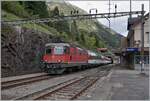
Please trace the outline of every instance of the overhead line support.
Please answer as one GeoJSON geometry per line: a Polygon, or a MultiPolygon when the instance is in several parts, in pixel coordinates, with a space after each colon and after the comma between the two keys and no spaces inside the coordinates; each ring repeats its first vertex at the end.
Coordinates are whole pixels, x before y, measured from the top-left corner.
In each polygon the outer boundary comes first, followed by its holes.
{"type": "Polygon", "coordinates": [[[36,19],[25,19],[21,20],[9,21],[2,21],[1,20],[2,24],[7,24],[16,25],[20,24],[33,23],[43,23],[52,21],[53,22],[57,21],[72,20],[77,20],[90,19],[103,18],[107,18],[105,17],[110,18],[112,18],[126,16],[130,15],[131,12],[133,14],[131,15],[136,14],[141,14],[142,11],[134,11],[130,12],[119,12],[109,13],[105,13],[89,14],[78,14],[74,15],[60,16],[46,18],[36,19]]]}

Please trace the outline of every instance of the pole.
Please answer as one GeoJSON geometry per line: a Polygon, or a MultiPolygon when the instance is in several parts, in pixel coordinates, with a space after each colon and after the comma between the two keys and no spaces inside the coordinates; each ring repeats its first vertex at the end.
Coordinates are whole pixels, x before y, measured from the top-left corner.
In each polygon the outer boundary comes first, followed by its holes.
{"type": "MultiPolygon", "coordinates": [[[[130,7],[129,20],[129,24],[131,25],[132,13],[132,4],[131,0],[130,1],[130,7]]],[[[132,28],[131,26],[129,30],[132,30],[132,28]]]]}
{"type": "Polygon", "coordinates": [[[110,10],[111,8],[110,7],[111,3],[110,5],[110,0],[109,1],[109,13],[108,18],[105,18],[108,20],[109,24],[109,31],[110,29],[110,20],[108,19],[110,16],[110,10]]]}
{"type": "Polygon", "coordinates": [[[141,74],[144,68],[144,4],[142,4],[142,8],[141,17],[141,74]]]}
{"type": "Polygon", "coordinates": [[[110,29],[110,22],[109,18],[105,17],[108,21],[109,23],[109,31],[110,29]]]}
{"type": "Polygon", "coordinates": [[[108,18],[109,24],[109,31],[110,29],[110,20],[108,18]]]}
{"type": "MultiPolygon", "coordinates": [[[[109,17],[110,15],[110,10],[111,8],[110,7],[111,3],[110,5],[110,0],[109,1],[109,17]]],[[[110,20],[108,18],[109,24],[109,31],[110,29],[110,20]]]]}
{"type": "Polygon", "coordinates": [[[117,4],[115,4],[115,13],[117,13],[117,4]]]}
{"type": "Polygon", "coordinates": [[[110,10],[111,8],[110,7],[111,3],[110,5],[110,0],[109,1],[109,13],[110,15],[110,10]]]}
{"type": "Polygon", "coordinates": [[[130,20],[132,17],[132,12],[131,14],[132,10],[132,2],[131,1],[133,0],[130,0],[130,20]]]}

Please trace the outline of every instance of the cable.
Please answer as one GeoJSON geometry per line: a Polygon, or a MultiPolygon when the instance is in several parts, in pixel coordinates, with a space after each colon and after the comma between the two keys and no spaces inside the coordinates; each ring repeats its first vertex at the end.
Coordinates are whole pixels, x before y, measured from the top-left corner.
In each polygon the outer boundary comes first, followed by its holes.
{"type": "MultiPolygon", "coordinates": [[[[129,12],[118,12],[116,13],[105,13],[91,14],[83,14],[69,15],[65,16],[64,14],[64,16],[52,17],[48,18],[34,19],[26,19],[11,21],[1,21],[2,24],[7,24],[16,25],[20,24],[33,23],[43,23],[53,21],[51,22],[55,21],[59,21],[70,20],[74,20],[89,19],[104,18],[111,18],[118,17],[127,16],[131,13],[129,12]]],[[[132,15],[134,14],[137,15],[137,14],[141,14],[141,11],[134,11],[133,10],[132,15]]]]}

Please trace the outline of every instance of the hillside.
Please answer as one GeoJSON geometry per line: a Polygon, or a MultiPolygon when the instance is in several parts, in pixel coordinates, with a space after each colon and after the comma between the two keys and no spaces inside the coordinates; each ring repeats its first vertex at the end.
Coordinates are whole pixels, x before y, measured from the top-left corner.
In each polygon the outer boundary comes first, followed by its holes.
{"type": "MultiPolygon", "coordinates": [[[[76,22],[79,32],[83,33],[82,32],[82,31],[86,32],[86,35],[84,36],[90,35],[94,35],[98,36],[98,40],[100,40],[99,43],[101,43],[100,47],[106,47],[110,48],[114,47],[112,48],[119,47],[120,45],[120,40],[122,36],[113,30],[109,30],[108,27],[107,27],[103,25],[99,22],[96,20],[91,20],[87,19],[89,20],[76,20],[76,22]]],[[[62,13],[64,13],[64,15],[70,15],[71,10],[77,10],[80,12],[77,14],[88,14],[85,11],[75,6],[68,3],[56,2],[52,1],[54,2],[48,2],[49,8],[49,10],[53,10],[56,7],[58,7],[60,15],[62,13]]]]}
{"type": "MultiPolygon", "coordinates": [[[[106,47],[110,48],[113,47],[118,47],[120,38],[117,34],[113,34],[110,32],[105,28],[100,23],[95,20],[75,20],[71,21],[60,21],[44,23],[36,24],[38,23],[31,23],[23,24],[16,26],[6,25],[2,25],[2,49],[1,47],[2,53],[2,61],[1,59],[2,65],[1,63],[2,71],[2,77],[7,76],[25,74],[25,73],[40,72],[39,67],[42,67],[40,63],[41,61],[41,57],[43,53],[45,43],[52,42],[70,42],[75,44],[83,48],[90,49],[94,50],[99,47],[106,47]]],[[[7,20],[11,21],[24,19],[45,18],[56,16],[65,15],[69,14],[71,9],[78,9],[81,14],[86,13],[86,12],[79,8],[71,5],[69,4],[59,3],[51,2],[47,8],[47,4],[43,1],[36,1],[38,2],[30,1],[2,1],[2,20],[7,20]]]]}
{"type": "MultiPolygon", "coordinates": [[[[119,45],[120,38],[116,32],[112,31],[108,31],[108,29],[101,24],[96,20],[78,20],[74,21],[69,21],[65,22],[65,27],[63,22],[50,23],[49,25],[45,24],[33,24],[23,25],[21,26],[26,27],[30,29],[35,29],[44,32],[53,34],[54,36],[57,35],[67,42],[73,42],[80,45],[82,47],[88,48],[91,49],[98,47],[118,47],[119,45]],[[84,38],[91,40],[95,40],[95,42],[89,42],[84,42],[84,38]],[[91,45],[88,45],[85,43],[89,43],[87,44],[91,43],[91,45]],[[96,41],[98,41],[98,43],[96,46],[96,41]],[[98,39],[94,38],[98,36],[98,39]],[[95,43],[95,45],[94,47],[94,43],[95,43]],[[73,38],[71,37],[74,36],[73,38]],[[109,35],[110,37],[108,37],[109,35]],[[109,38],[111,37],[111,39],[109,38]],[[75,38],[77,39],[74,39],[75,38]]],[[[4,16],[2,16],[2,20],[11,20],[27,18],[34,18],[38,17],[38,13],[33,15],[33,12],[31,15],[28,11],[32,12],[27,8],[23,6],[26,4],[23,5],[16,3],[13,2],[13,4],[7,2],[7,6],[5,6],[4,8],[2,4],[2,15],[6,15],[4,16]],[[12,5],[17,5],[14,10],[9,10],[10,6],[14,6],[12,5]],[[7,7],[7,10],[6,8],[7,7]]],[[[48,13],[47,16],[46,15],[43,17],[53,16],[55,11],[57,15],[57,8],[56,10],[57,6],[59,11],[58,10],[59,15],[63,14],[64,15],[70,15],[71,10],[75,10],[74,9],[79,11],[79,14],[85,14],[87,13],[83,10],[73,5],[64,3],[62,2],[48,2],[47,6],[48,5],[50,5],[46,8],[48,8],[47,13],[48,13]]],[[[29,4],[33,2],[28,3],[29,4]]],[[[31,7],[33,8],[32,5],[31,7]]],[[[36,12],[36,9],[35,10],[36,12]]]]}

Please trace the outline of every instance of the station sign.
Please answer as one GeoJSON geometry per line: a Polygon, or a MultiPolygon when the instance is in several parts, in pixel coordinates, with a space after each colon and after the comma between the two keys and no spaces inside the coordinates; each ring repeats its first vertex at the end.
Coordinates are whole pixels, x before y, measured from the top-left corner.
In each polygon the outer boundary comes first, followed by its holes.
{"type": "Polygon", "coordinates": [[[138,52],[140,50],[137,48],[126,48],[126,51],[131,52],[138,52]]]}

